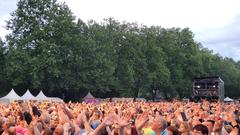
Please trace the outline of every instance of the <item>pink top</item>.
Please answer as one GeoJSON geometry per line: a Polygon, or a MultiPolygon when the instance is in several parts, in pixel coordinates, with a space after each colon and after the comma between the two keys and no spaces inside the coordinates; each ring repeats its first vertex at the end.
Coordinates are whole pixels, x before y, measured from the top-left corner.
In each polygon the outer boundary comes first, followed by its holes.
{"type": "Polygon", "coordinates": [[[15,126],[15,130],[17,135],[30,135],[30,133],[29,129],[24,128],[18,125],[19,126],[15,126]]]}

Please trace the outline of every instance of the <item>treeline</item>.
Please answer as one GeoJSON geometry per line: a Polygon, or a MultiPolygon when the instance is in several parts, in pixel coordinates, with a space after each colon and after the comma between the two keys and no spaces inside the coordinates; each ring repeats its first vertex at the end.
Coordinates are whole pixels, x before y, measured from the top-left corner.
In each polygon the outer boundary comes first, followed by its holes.
{"type": "Polygon", "coordinates": [[[150,98],[159,90],[165,98],[192,96],[192,79],[195,77],[218,75],[225,81],[225,95],[232,97],[240,97],[240,62],[236,62],[230,58],[224,58],[203,47],[202,45],[194,40],[194,34],[187,28],[172,28],[168,29],[157,26],[150,27],[134,23],[120,22],[112,18],[106,19],[99,23],[92,20],[86,23],[79,19],[76,20],[69,8],[63,3],[59,3],[54,0],[20,0],[17,5],[17,10],[12,13],[12,17],[8,22],[6,28],[12,32],[6,36],[6,41],[0,41],[0,89],[1,95],[5,94],[13,87],[19,94],[23,94],[27,88],[35,94],[42,90],[49,95],[63,97],[73,100],[78,100],[90,90],[97,97],[110,97],[117,96],[140,97],[150,98]]]}

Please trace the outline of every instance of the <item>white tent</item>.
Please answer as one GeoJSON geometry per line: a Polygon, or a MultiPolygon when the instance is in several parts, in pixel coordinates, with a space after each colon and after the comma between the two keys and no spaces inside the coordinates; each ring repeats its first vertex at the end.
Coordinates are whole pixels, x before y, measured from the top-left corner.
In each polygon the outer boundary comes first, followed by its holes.
{"type": "Polygon", "coordinates": [[[55,97],[49,97],[47,98],[51,100],[49,101],[56,102],[64,102],[61,98],[55,97]]]}
{"type": "Polygon", "coordinates": [[[146,99],[144,98],[136,98],[136,101],[140,102],[141,101],[146,102],[146,99]]]}
{"type": "Polygon", "coordinates": [[[48,97],[41,91],[40,90],[39,94],[34,98],[39,101],[53,102],[62,102],[64,101],[60,98],[56,97],[48,97]]]}
{"type": "Polygon", "coordinates": [[[46,96],[45,95],[41,90],[38,95],[37,94],[36,99],[42,101],[47,100],[51,100],[46,96]]]}
{"type": "Polygon", "coordinates": [[[17,100],[21,100],[20,96],[17,94],[16,93],[13,89],[7,94],[7,95],[1,98],[0,97],[0,102],[6,103],[10,103],[16,101],[17,100]]]}
{"type": "Polygon", "coordinates": [[[233,102],[234,100],[228,97],[227,97],[223,100],[226,102],[233,102]]]}
{"type": "Polygon", "coordinates": [[[37,100],[37,98],[32,95],[28,89],[22,97],[21,95],[21,99],[24,100],[37,100]]]}

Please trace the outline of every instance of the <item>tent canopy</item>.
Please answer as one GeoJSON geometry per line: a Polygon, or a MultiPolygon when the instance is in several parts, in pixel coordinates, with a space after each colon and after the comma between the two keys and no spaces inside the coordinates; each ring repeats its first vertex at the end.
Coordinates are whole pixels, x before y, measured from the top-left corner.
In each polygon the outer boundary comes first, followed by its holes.
{"type": "Polygon", "coordinates": [[[20,97],[14,90],[13,88],[6,96],[2,97],[3,98],[15,98],[20,99],[20,97]]]}
{"type": "Polygon", "coordinates": [[[41,90],[38,95],[36,97],[37,100],[41,101],[45,101],[50,102],[48,101],[55,102],[62,102],[64,101],[60,98],[56,97],[47,97],[41,90]]]}
{"type": "Polygon", "coordinates": [[[44,100],[48,100],[50,99],[46,96],[45,95],[41,90],[38,95],[36,97],[37,100],[42,100],[40,101],[44,100]]]}
{"type": "Polygon", "coordinates": [[[96,99],[89,91],[88,94],[83,98],[86,99],[96,99]]]}
{"type": "Polygon", "coordinates": [[[88,94],[83,98],[86,103],[94,103],[98,102],[98,98],[97,100],[89,91],[88,94]]]}
{"type": "Polygon", "coordinates": [[[21,99],[24,100],[37,100],[37,98],[32,95],[28,89],[22,97],[21,95],[21,99]]]}
{"type": "Polygon", "coordinates": [[[8,103],[12,102],[16,100],[21,100],[21,97],[17,94],[16,93],[13,88],[7,95],[1,98],[0,97],[0,102],[8,103]]]}
{"type": "Polygon", "coordinates": [[[30,91],[28,90],[26,91],[24,95],[20,97],[17,93],[16,95],[16,92],[12,89],[7,95],[1,98],[0,97],[0,102],[8,104],[15,101],[21,100],[26,101],[30,100],[45,101],[58,102],[62,102],[64,101],[60,98],[56,97],[49,97],[45,96],[45,95],[41,90],[39,93],[36,97],[32,95],[30,91]]]}
{"type": "Polygon", "coordinates": [[[227,97],[223,100],[226,102],[233,102],[234,100],[228,97],[227,97]]]}
{"type": "Polygon", "coordinates": [[[48,97],[48,99],[52,102],[64,102],[61,98],[55,97],[48,97]]]}

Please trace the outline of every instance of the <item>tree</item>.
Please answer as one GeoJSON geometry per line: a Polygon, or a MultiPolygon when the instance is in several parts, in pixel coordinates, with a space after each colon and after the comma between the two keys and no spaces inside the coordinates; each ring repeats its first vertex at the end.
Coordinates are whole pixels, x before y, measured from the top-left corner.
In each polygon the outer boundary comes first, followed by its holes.
{"type": "Polygon", "coordinates": [[[146,28],[148,27],[143,27],[141,31],[143,33],[142,36],[142,40],[144,44],[143,50],[145,57],[147,65],[147,80],[144,81],[148,82],[147,85],[146,89],[148,90],[145,92],[151,93],[152,97],[153,102],[154,101],[157,91],[163,91],[166,87],[169,81],[170,73],[168,67],[167,69],[165,58],[166,60],[166,54],[165,54],[160,46],[158,46],[157,41],[157,37],[159,29],[162,29],[158,27],[154,27],[146,28]]]}
{"type": "Polygon", "coordinates": [[[134,23],[120,22],[112,18],[105,19],[103,22],[98,23],[92,20],[85,24],[80,18],[76,21],[69,8],[63,3],[59,3],[55,0],[19,0],[17,10],[12,13],[12,18],[8,21],[7,28],[11,32],[6,38],[6,42],[0,41],[0,82],[6,89],[13,87],[21,93],[26,92],[20,90],[32,89],[36,90],[41,89],[46,90],[45,92],[58,96],[63,94],[70,99],[78,99],[86,93],[90,91],[99,97],[116,96],[130,96],[135,97],[142,96],[155,98],[156,91],[161,91],[166,98],[190,96],[192,93],[192,78],[196,77],[218,75],[225,81],[226,94],[232,96],[239,96],[240,85],[237,83],[240,79],[240,68],[239,63],[231,59],[222,57],[203,47],[194,40],[194,34],[187,28],[172,28],[168,29],[157,26],[148,27],[134,23]]]}
{"type": "Polygon", "coordinates": [[[6,58],[6,49],[4,45],[4,43],[0,37],[0,84],[2,91],[1,89],[0,96],[7,88],[8,84],[5,78],[5,71],[4,73],[6,58]]]}
{"type": "Polygon", "coordinates": [[[7,43],[9,51],[8,57],[8,61],[6,64],[6,70],[7,76],[11,81],[13,86],[18,87],[18,89],[28,88],[37,89],[68,89],[67,84],[67,78],[63,78],[65,77],[64,66],[66,66],[68,61],[68,56],[72,56],[71,51],[73,49],[71,45],[72,36],[72,32],[75,28],[74,19],[71,12],[65,4],[60,4],[55,1],[57,0],[22,0],[17,3],[18,9],[12,13],[12,18],[8,21],[7,28],[12,31],[7,37],[7,43]]]}
{"type": "Polygon", "coordinates": [[[114,31],[109,27],[113,27],[110,19],[110,21],[103,25],[101,25],[91,20],[88,24],[88,29],[87,40],[89,43],[84,47],[88,48],[88,53],[86,53],[83,57],[86,63],[86,65],[85,63],[86,69],[85,73],[87,73],[87,75],[85,79],[88,83],[88,87],[85,88],[91,90],[94,94],[105,96],[106,93],[111,92],[114,88],[115,90],[115,83],[116,83],[114,75],[115,67],[114,59],[115,54],[112,42],[113,38],[112,33],[114,36],[114,31]]]}

